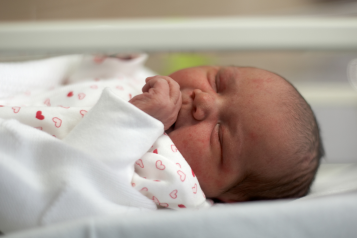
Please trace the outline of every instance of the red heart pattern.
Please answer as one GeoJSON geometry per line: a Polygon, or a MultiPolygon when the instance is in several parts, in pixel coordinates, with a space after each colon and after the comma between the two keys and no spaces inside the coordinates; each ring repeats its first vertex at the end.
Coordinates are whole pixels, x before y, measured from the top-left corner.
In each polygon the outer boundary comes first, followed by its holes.
{"type": "Polygon", "coordinates": [[[178,204],[178,207],[181,208],[186,208],[186,206],[182,204],[178,204]]]}
{"type": "Polygon", "coordinates": [[[169,194],[171,198],[176,199],[177,197],[177,195],[178,191],[176,190],[174,190],[169,194]]]}
{"type": "Polygon", "coordinates": [[[80,110],[80,115],[81,113],[83,119],[84,115],[88,112],[85,110],[80,110]]]}
{"type": "Polygon", "coordinates": [[[173,152],[177,152],[178,151],[175,145],[171,145],[171,149],[173,152]]]}
{"type": "Polygon", "coordinates": [[[163,165],[161,160],[157,160],[156,163],[156,168],[160,170],[164,170],[166,167],[164,164],[163,165]]]}
{"type": "Polygon", "coordinates": [[[136,161],[136,164],[140,166],[138,167],[144,168],[144,165],[142,159],[140,159],[136,161]]]}
{"type": "Polygon", "coordinates": [[[192,188],[193,193],[196,194],[197,192],[197,185],[195,182],[195,184],[192,188]]]}
{"type": "Polygon", "coordinates": [[[20,111],[21,107],[12,107],[14,113],[18,113],[20,111]]]}
{"type": "Polygon", "coordinates": [[[180,179],[183,183],[185,181],[186,177],[186,175],[183,171],[179,170],[178,169],[177,173],[180,177],[180,179]]]}
{"type": "Polygon", "coordinates": [[[156,148],[153,152],[153,153],[158,154],[158,150],[156,148]]]}
{"type": "Polygon", "coordinates": [[[44,102],[44,104],[50,107],[51,105],[50,100],[48,97],[44,102]]]}
{"type": "Polygon", "coordinates": [[[58,128],[61,127],[62,123],[62,120],[60,118],[56,117],[54,117],[53,119],[52,117],[52,121],[56,124],[54,125],[58,128]]]}
{"type": "Polygon", "coordinates": [[[78,99],[81,100],[83,100],[85,98],[86,94],[82,93],[79,93],[78,95],[78,99]]]}
{"type": "Polygon", "coordinates": [[[154,196],[153,196],[152,200],[157,204],[163,207],[168,207],[170,206],[166,203],[160,203],[158,199],[154,196]]]}
{"type": "Polygon", "coordinates": [[[147,193],[148,189],[147,187],[143,187],[140,191],[146,191],[147,193]]]}
{"type": "Polygon", "coordinates": [[[67,95],[67,97],[72,97],[73,95],[73,91],[70,91],[67,95]]]}
{"type": "Polygon", "coordinates": [[[36,118],[40,120],[44,120],[46,118],[42,115],[42,111],[37,111],[36,114],[36,118]]]}

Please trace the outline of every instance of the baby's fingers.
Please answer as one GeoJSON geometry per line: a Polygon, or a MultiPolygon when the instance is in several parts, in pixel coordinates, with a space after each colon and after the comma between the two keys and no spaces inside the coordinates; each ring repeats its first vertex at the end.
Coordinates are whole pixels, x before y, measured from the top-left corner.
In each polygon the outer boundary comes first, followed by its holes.
{"type": "Polygon", "coordinates": [[[165,79],[161,78],[161,76],[152,76],[154,77],[150,77],[146,78],[146,84],[143,86],[142,91],[143,93],[148,92],[149,92],[150,89],[155,87],[155,83],[156,85],[157,83],[156,88],[161,87],[162,87],[164,83],[167,84],[168,84],[165,79]],[[157,84],[160,80],[161,82],[158,84],[157,84]]]}
{"type": "Polygon", "coordinates": [[[154,97],[159,97],[163,100],[168,100],[169,98],[169,86],[168,82],[164,79],[160,78],[156,78],[149,80],[145,86],[143,88],[143,92],[146,92],[156,96],[154,97]]]}
{"type": "Polygon", "coordinates": [[[179,93],[178,98],[175,104],[175,108],[178,112],[180,110],[182,103],[182,95],[180,90],[179,93]]]}
{"type": "Polygon", "coordinates": [[[148,77],[146,80],[147,83],[144,86],[142,90],[144,92],[148,92],[149,90],[159,79],[166,80],[168,84],[169,88],[169,94],[171,101],[175,104],[177,104],[181,99],[181,95],[180,88],[179,84],[170,77],[166,76],[154,76],[152,77],[148,77]]]}
{"type": "Polygon", "coordinates": [[[175,104],[181,104],[180,102],[182,99],[180,88],[180,85],[175,81],[172,78],[168,77],[168,81],[170,88],[170,95],[171,101],[175,104]]]}

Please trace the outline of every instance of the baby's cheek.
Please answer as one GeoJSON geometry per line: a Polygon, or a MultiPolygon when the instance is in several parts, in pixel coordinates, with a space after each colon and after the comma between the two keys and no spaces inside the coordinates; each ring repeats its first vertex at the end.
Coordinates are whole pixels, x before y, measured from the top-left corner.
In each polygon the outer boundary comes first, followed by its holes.
{"type": "Polygon", "coordinates": [[[177,130],[172,131],[169,135],[171,139],[180,152],[190,165],[194,171],[200,169],[205,166],[204,163],[206,163],[210,154],[210,138],[204,130],[199,130],[193,127],[187,127],[185,128],[181,128],[177,130]]]}
{"type": "Polygon", "coordinates": [[[194,160],[198,160],[200,159],[204,156],[206,155],[208,147],[207,144],[207,139],[203,137],[198,137],[196,135],[195,137],[193,133],[189,133],[187,137],[187,139],[183,139],[182,142],[182,149],[184,154],[187,154],[187,157],[192,158],[192,157],[196,159],[194,160]]]}
{"type": "Polygon", "coordinates": [[[198,146],[202,149],[203,149],[207,146],[209,145],[209,138],[205,137],[199,137],[197,140],[197,146],[198,146]]]}
{"type": "Polygon", "coordinates": [[[254,132],[250,132],[248,135],[248,138],[253,142],[257,142],[259,138],[258,134],[254,132]]]}

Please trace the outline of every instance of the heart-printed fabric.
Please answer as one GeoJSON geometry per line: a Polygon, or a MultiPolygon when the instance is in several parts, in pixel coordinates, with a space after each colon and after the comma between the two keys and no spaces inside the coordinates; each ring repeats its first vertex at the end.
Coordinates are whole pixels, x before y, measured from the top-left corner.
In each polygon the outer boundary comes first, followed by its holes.
{"type": "MultiPolygon", "coordinates": [[[[23,94],[6,100],[0,101],[0,118],[7,119],[15,119],[24,124],[37,128],[42,128],[43,131],[59,139],[63,139],[90,110],[96,103],[100,97],[104,88],[111,88],[116,91],[117,95],[124,100],[128,100],[141,92],[142,85],[136,82],[134,78],[121,76],[110,79],[102,80],[97,78],[89,79],[85,82],[72,85],[63,86],[55,89],[53,88],[39,92],[27,92],[23,94]]],[[[164,165],[158,165],[161,167],[164,165]]]]}
{"type": "MultiPolygon", "coordinates": [[[[118,96],[122,99],[127,101],[136,95],[140,93],[146,77],[150,76],[143,73],[130,72],[130,77],[129,74],[116,73],[112,78],[108,77],[104,78],[98,77],[87,77],[81,82],[55,88],[54,87],[29,91],[14,97],[0,100],[0,118],[7,119],[16,119],[22,123],[47,133],[58,139],[63,139],[87,114],[96,103],[102,94],[103,89],[107,87],[111,88],[116,91],[118,96]]],[[[192,170],[170,139],[167,135],[162,135],[153,146],[154,147],[135,163],[135,167],[137,172],[134,176],[132,183],[133,187],[138,190],[159,206],[177,209],[199,207],[205,204],[205,197],[192,170]],[[194,189],[197,183],[197,191],[194,189]]]]}
{"type": "Polygon", "coordinates": [[[205,196],[193,171],[171,140],[167,134],[162,134],[147,153],[135,163],[135,173],[132,182],[135,188],[150,199],[154,201],[159,208],[169,208],[179,210],[186,208],[196,208],[209,207],[210,203],[206,201],[205,196]]]}

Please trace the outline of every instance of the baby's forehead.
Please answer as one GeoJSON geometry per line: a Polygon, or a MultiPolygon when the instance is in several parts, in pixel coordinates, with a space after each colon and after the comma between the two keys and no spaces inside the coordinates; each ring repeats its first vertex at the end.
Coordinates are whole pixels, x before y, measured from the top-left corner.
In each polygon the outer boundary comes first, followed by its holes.
{"type": "Polygon", "coordinates": [[[240,77],[238,76],[244,77],[249,79],[253,78],[255,79],[259,78],[264,79],[274,79],[278,81],[286,81],[283,77],[278,74],[268,70],[256,67],[250,66],[229,66],[225,67],[221,67],[220,69],[223,70],[228,70],[233,71],[232,76],[240,77]]]}
{"type": "Polygon", "coordinates": [[[236,121],[239,126],[238,126],[236,130],[240,129],[244,132],[244,136],[251,142],[257,144],[263,141],[269,140],[269,134],[271,139],[279,135],[281,130],[286,123],[284,100],[291,90],[292,86],[283,78],[276,74],[266,70],[252,67],[235,67],[230,67],[222,68],[222,70],[234,71],[229,74],[234,79],[230,81],[230,92],[228,96],[227,113],[227,117],[236,121]]]}
{"type": "Polygon", "coordinates": [[[219,77],[228,83],[229,88],[236,93],[229,96],[233,97],[238,97],[244,95],[257,98],[255,97],[263,96],[268,98],[273,97],[278,97],[282,91],[283,92],[292,87],[290,83],[278,74],[263,69],[252,67],[248,67],[231,66],[227,67],[221,67],[218,72],[219,77]]]}

